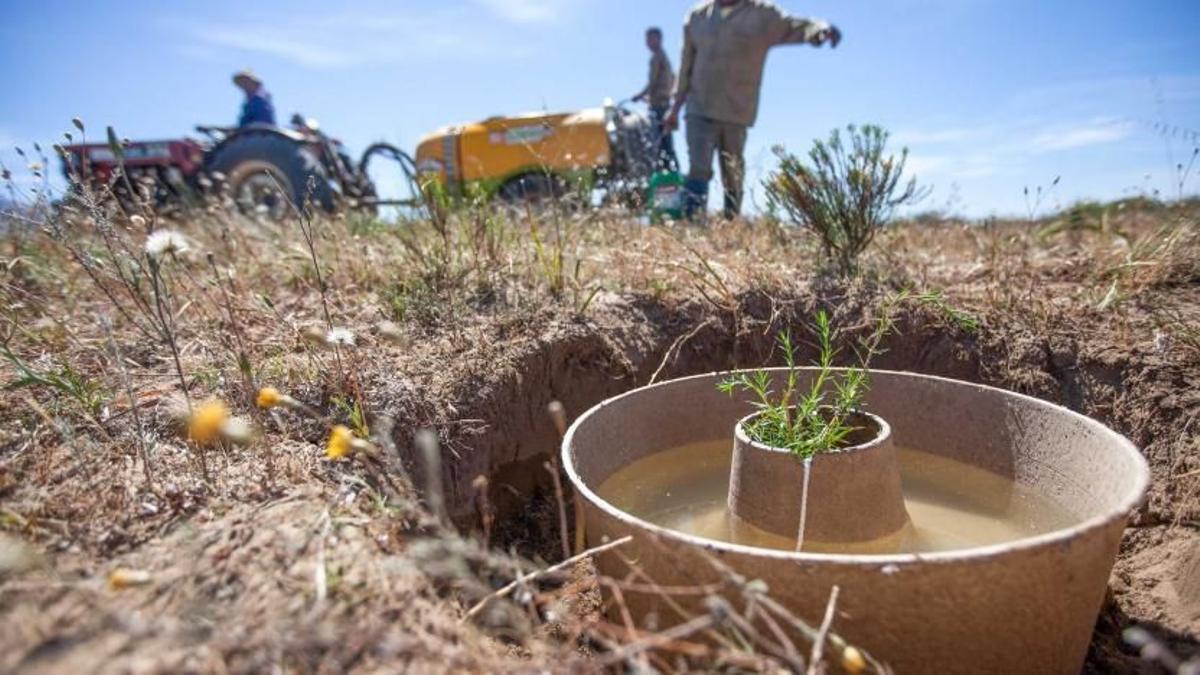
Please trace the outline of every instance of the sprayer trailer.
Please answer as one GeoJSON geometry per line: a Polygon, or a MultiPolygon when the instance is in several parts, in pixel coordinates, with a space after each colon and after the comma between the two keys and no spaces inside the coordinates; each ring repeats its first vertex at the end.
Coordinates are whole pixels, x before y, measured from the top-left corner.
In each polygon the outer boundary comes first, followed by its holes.
{"type": "Polygon", "coordinates": [[[482,121],[443,127],[420,140],[415,158],[420,184],[438,186],[451,196],[470,195],[492,196],[509,202],[549,200],[577,190],[599,190],[604,200],[629,204],[639,204],[648,181],[657,166],[656,143],[649,118],[610,103],[602,107],[567,113],[533,113],[503,117],[492,117],[482,121]]]}

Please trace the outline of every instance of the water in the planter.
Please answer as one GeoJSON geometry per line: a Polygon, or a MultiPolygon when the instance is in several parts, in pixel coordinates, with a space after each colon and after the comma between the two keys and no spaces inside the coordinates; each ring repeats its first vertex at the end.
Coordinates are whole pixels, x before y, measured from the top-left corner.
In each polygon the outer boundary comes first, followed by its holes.
{"type": "MultiPolygon", "coordinates": [[[[803,542],[805,552],[913,553],[955,550],[1011,541],[1067,527],[1077,520],[1051,500],[1013,482],[975,467],[914,450],[899,449],[903,490],[912,525],[898,537],[859,548],[828,549],[815,542],[803,542]]],[[[732,524],[726,506],[731,463],[731,441],[718,441],[688,445],[659,452],[623,467],[600,486],[598,495],[618,508],[660,526],[709,539],[783,550],[796,550],[797,540],[764,532],[743,523],[732,524]]]]}

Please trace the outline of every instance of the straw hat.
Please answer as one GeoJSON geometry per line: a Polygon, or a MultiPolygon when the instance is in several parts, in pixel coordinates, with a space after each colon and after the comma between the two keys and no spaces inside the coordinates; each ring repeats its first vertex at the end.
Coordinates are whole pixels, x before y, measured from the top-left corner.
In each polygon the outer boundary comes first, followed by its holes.
{"type": "Polygon", "coordinates": [[[233,74],[233,82],[240,85],[244,81],[256,86],[262,85],[262,81],[252,70],[246,69],[233,74]]]}

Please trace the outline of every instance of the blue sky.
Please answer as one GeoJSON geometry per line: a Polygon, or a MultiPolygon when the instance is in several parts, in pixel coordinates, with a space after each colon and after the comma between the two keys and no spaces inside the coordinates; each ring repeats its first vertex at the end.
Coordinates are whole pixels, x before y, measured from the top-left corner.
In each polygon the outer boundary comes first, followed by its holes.
{"type": "MultiPolygon", "coordinates": [[[[250,1],[110,2],[5,2],[0,10],[0,73],[7,85],[0,97],[0,161],[19,174],[23,164],[10,148],[59,141],[74,115],[84,119],[95,138],[110,123],[124,136],[139,139],[186,135],[195,123],[231,123],[241,101],[228,76],[247,66],[262,74],[284,119],[296,110],[314,117],[357,152],[377,138],[412,148],[421,135],[441,125],[533,109],[577,109],[632,95],[644,82],[647,57],[641,38],[646,25],[664,26],[668,53],[678,62],[681,17],[692,3],[686,0],[404,0],[370,2],[250,1]]],[[[1189,159],[1200,131],[1200,6],[1196,0],[811,0],[780,0],[787,11],[829,19],[843,29],[846,38],[838,51],[783,46],[770,56],[759,123],[751,132],[748,157],[754,182],[772,166],[772,145],[805,150],[812,139],[849,122],[883,124],[912,154],[910,169],[934,191],[924,205],[976,215],[1026,213],[1023,191],[1062,177],[1043,209],[1081,198],[1110,198],[1153,192],[1176,196],[1173,164],[1189,159]]],[[[1199,166],[1183,192],[1200,193],[1199,166]]]]}

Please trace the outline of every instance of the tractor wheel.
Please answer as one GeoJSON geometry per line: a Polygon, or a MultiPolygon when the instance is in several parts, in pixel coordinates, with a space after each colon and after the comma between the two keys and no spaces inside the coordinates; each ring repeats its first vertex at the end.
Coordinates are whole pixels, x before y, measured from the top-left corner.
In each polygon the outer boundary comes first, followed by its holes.
{"type": "Polygon", "coordinates": [[[241,210],[248,213],[265,210],[270,217],[280,219],[286,216],[293,206],[302,205],[309,201],[327,211],[333,210],[334,202],[327,175],[316,156],[302,144],[282,136],[262,133],[252,133],[235,137],[217,148],[207,163],[206,169],[209,174],[222,173],[225,188],[241,210]]]}
{"type": "Polygon", "coordinates": [[[521,204],[542,205],[556,200],[565,193],[564,187],[556,177],[546,174],[534,173],[520,176],[512,179],[502,185],[497,193],[500,199],[511,204],[521,204]]]}

